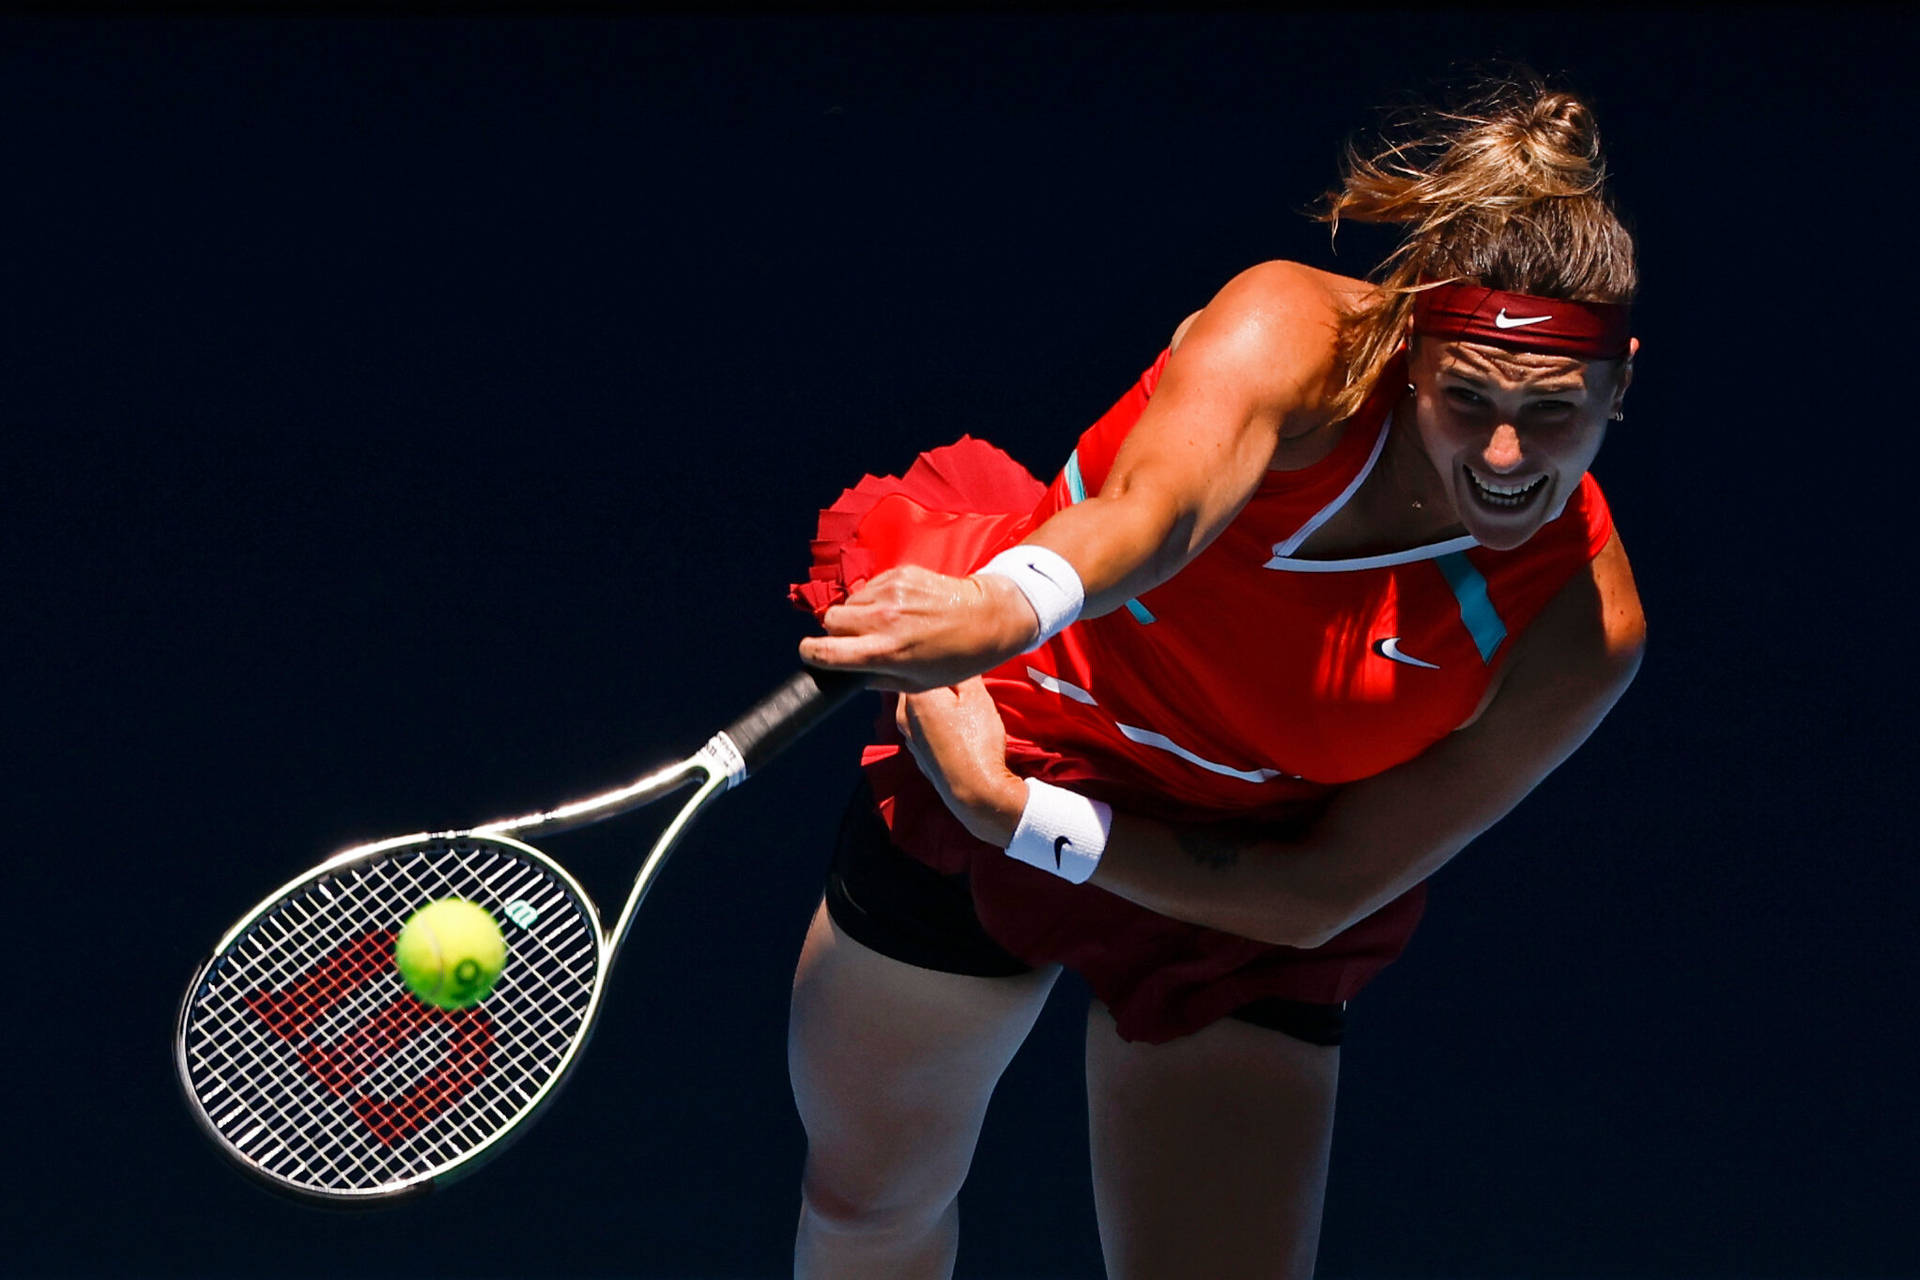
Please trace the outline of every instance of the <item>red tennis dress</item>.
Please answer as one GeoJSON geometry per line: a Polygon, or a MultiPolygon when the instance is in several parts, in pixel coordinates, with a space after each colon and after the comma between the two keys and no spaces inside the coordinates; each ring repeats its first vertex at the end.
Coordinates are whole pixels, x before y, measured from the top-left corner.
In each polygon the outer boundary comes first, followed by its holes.
{"type": "MultiPolygon", "coordinates": [[[[1330,561],[1297,559],[1292,553],[1354,494],[1380,456],[1393,396],[1380,393],[1360,411],[1330,455],[1300,471],[1271,471],[1234,521],[1177,576],[1106,616],[1080,620],[1045,645],[986,674],[986,683],[1007,725],[1009,767],[1141,814],[1182,822],[1259,822],[1279,834],[1305,830],[1340,786],[1411,759],[1471,716],[1518,636],[1574,573],[1598,554],[1612,532],[1608,506],[1590,474],[1557,517],[1516,550],[1492,551],[1464,538],[1385,556],[1330,561]]],[[[862,761],[895,845],[942,872],[966,872],[981,925],[1006,950],[1030,964],[1062,963],[1082,975],[1128,1039],[1161,1042],[1190,1032],[1258,998],[1343,1003],[1404,950],[1425,904],[1422,884],[1314,950],[1272,946],[1156,914],[1093,885],[1072,885],[973,839],[947,810],[893,732],[890,707],[862,761]]],[[[922,456],[904,477],[868,477],[822,514],[810,579],[791,594],[816,615],[883,568],[910,563],[952,574],[966,574],[1064,507],[1099,491],[1120,445],[1152,395],[1168,357],[1164,352],[1124,397],[1084,434],[1051,485],[1044,486],[998,449],[969,438],[922,456]]],[[[1389,369],[1380,386],[1396,390],[1404,380],[1389,369]]]]}

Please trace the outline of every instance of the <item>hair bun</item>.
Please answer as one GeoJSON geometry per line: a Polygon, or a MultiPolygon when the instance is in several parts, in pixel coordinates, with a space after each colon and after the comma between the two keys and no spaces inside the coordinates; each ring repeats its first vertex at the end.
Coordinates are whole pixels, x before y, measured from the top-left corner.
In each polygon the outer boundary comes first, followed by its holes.
{"type": "Polygon", "coordinates": [[[1599,149],[1598,131],[1591,110],[1573,94],[1562,91],[1542,89],[1532,104],[1529,114],[1529,123],[1535,130],[1550,134],[1562,141],[1567,150],[1598,157],[1599,149]]]}
{"type": "Polygon", "coordinates": [[[1603,179],[1599,133],[1591,110],[1570,93],[1542,89],[1532,102],[1523,124],[1523,151],[1535,165],[1571,182],[1580,176],[1579,188],[1582,193],[1595,189],[1603,179]]]}
{"type": "Polygon", "coordinates": [[[1539,199],[1591,194],[1605,182],[1598,131],[1591,110],[1569,92],[1550,90],[1533,80],[1503,83],[1479,100],[1453,115],[1457,132],[1447,139],[1440,167],[1457,173],[1479,171],[1482,188],[1504,188],[1509,198],[1504,203],[1509,209],[1539,199]]]}

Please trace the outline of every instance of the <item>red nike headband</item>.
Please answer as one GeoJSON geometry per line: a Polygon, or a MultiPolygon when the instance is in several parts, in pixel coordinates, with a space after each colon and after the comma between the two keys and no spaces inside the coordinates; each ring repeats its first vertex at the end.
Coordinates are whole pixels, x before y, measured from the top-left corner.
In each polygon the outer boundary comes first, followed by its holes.
{"type": "Polygon", "coordinates": [[[1629,355],[1630,309],[1627,305],[1579,302],[1499,291],[1475,284],[1456,282],[1427,289],[1415,295],[1412,332],[1453,340],[1484,342],[1524,350],[1589,359],[1617,359],[1629,355]]]}

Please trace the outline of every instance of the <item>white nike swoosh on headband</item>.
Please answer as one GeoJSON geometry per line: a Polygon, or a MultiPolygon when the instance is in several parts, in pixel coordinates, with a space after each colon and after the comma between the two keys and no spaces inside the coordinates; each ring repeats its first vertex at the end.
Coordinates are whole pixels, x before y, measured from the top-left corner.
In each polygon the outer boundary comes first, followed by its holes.
{"type": "Polygon", "coordinates": [[[1523,317],[1509,318],[1503,307],[1494,318],[1495,327],[1503,330],[1517,328],[1549,321],[1553,318],[1550,314],[1532,317],[1523,317]]]}

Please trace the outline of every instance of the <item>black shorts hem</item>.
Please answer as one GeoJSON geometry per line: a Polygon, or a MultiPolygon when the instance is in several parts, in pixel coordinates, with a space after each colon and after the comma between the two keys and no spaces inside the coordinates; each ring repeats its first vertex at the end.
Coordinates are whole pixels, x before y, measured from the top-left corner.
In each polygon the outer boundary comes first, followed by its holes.
{"type": "Polygon", "coordinates": [[[1345,1003],[1325,1004],[1295,1001],[1277,997],[1265,997],[1241,1006],[1228,1015],[1233,1019],[1280,1032],[1313,1045],[1337,1048],[1342,1042],[1347,1019],[1345,1003]]]}

